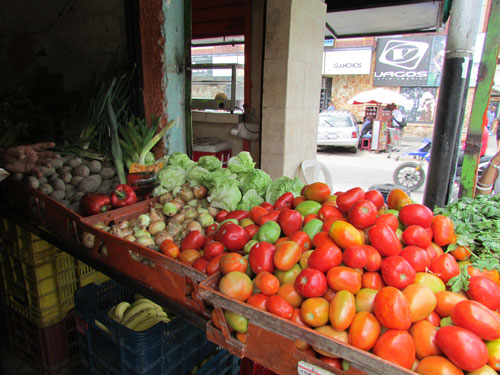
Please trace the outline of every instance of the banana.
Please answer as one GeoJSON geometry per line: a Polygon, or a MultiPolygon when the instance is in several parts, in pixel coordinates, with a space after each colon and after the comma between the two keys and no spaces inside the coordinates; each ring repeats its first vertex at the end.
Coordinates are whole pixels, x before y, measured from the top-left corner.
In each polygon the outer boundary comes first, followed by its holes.
{"type": "Polygon", "coordinates": [[[142,298],[138,299],[137,299],[132,303],[132,307],[136,306],[137,305],[145,302],[149,302],[152,305],[157,309],[163,311],[163,308],[159,305],[148,299],[142,298]]]}
{"type": "Polygon", "coordinates": [[[112,307],[107,313],[108,317],[113,318],[111,319],[115,319],[115,317],[116,305],[112,307]]]}
{"type": "Polygon", "coordinates": [[[145,297],[138,293],[135,293],[134,296],[134,300],[144,299],[145,297]]]}
{"type": "Polygon", "coordinates": [[[132,330],[134,330],[136,326],[140,324],[145,320],[153,318],[157,316],[158,314],[157,310],[150,308],[151,309],[143,310],[141,311],[130,318],[124,325],[128,328],[132,330]]]}
{"type": "Polygon", "coordinates": [[[94,320],[95,323],[97,327],[104,331],[106,333],[110,335],[111,333],[109,329],[99,321],[98,320],[94,320]]]}
{"type": "Polygon", "coordinates": [[[125,302],[121,302],[116,306],[115,311],[115,319],[119,322],[121,322],[124,316],[124,314],[131,306],[129,302],[123,301],[125,302]]]}
{"type": "Polygon", "coordinates": [[[124,315],[121,321],[122,324],[127,325],[127,322],[135,315],[139,313],[144,310],[148,310],[152,309],[156,311],[156,308],[149,302],[143,302],[141,303],[136,305],[128,309],[124,315]]]}
{"type": "Polygon", "coordinates": [[[151,328],[157,324],[161,322],[165,322],[167,323],[171,321],[168,317],[156,317],[158,318],[153,318],[147,319],[142,322],[135,327],[134,330],[139,332],[147,330],[151,328]]]}

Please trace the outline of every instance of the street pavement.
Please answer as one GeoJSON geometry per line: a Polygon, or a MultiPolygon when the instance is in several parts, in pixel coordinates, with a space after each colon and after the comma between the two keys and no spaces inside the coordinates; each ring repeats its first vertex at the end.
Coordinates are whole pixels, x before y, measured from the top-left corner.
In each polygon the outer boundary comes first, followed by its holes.
{"type": "MultiPolygon", "coordinates": [[[[403,137],[399,153],[387,152],[378,153],[365,150],[360,150],[356,153],[350,153],[349,150],[338,148],[318,149],[317,159],[328,167],[333,179],[333,191],[344,191],[358,186],[367,191],[372,185],[389,184],[393,184],[393,173],[397,166],[406,161],[416,161],[410,156],[402,157],[400,154],[409,151],[417,150],[422,144],[422,139],[403,137]]],[[[422,203],[425,185],[410,194],[411,197],[415,202],[422,203]]],[[[490,136],[488,144],[487,154],[494,154],[496,151],[496,140],[494,136],[490,136]]]]}

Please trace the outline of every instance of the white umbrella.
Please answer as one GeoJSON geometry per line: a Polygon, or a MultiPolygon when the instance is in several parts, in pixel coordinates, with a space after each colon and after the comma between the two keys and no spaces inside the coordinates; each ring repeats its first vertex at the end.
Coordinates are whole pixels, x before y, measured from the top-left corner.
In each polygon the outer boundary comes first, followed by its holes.
{"type": "Polygon", "coordinates": [[[386,89],[380,88],[366,91],[357,94],[348,101],[348,104],[395,104],[410,109],[413,105],[412,101],[406,98],[400,94],[394,91],[386,89]]]}

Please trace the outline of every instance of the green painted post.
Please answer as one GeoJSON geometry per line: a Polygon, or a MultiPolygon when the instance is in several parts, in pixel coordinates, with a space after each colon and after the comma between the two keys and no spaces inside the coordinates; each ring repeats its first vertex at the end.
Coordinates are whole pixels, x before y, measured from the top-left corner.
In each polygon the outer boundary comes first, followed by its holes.
{"type": "Polygon", "coordinates": [[[482,129],[483,116],[487,109],[496,67],[499,51],[500,25],[500,0],[492,0],[488,24],[478,76],[467,134],[465,151],[459,192],[459,196],[473,197],[475,193],[475,187],[477,176],[478,162],[480,153],[483,127],[482,129]]]}
{"type": "Polygon", "coordinates": [[[185,112],[185,123],[186,145],[186,152],[192,159],[193,132],[192,129],[191,86],[192,82],[191,57],[192,22],[192,11],[191,0],[184,0],[184,23],[185,34],[184,38],[185,50],[185,112]]]}

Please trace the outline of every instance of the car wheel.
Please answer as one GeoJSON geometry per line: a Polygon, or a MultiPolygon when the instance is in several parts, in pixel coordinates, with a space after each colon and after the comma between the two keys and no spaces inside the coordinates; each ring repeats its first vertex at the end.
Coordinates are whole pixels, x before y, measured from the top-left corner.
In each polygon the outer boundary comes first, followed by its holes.
{"type": "Polygon", "coordinates": [[[349,151],[352,153],[356,153],[358,152],[358,148],[355,146],[350,148],[349,147],[349,151]]]}

